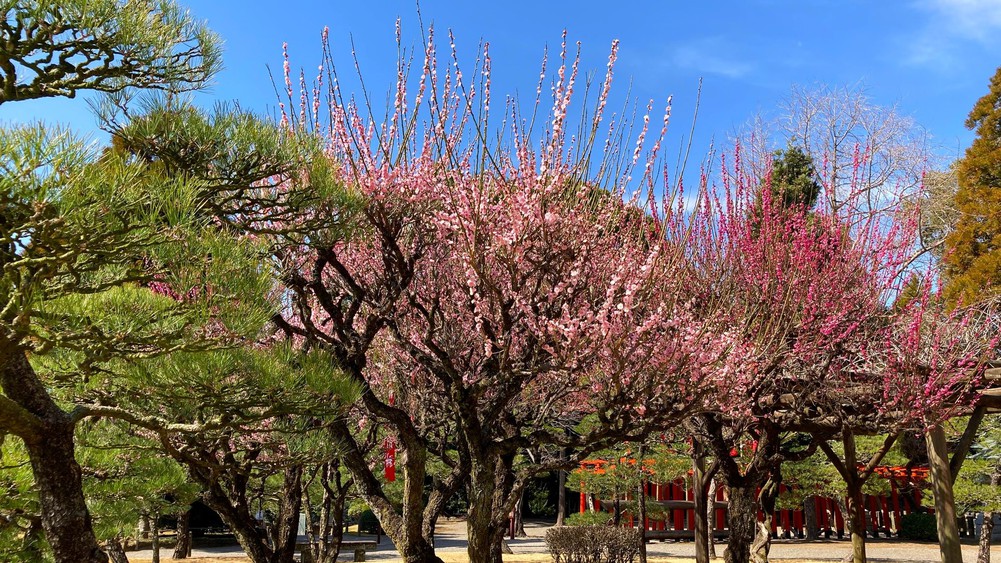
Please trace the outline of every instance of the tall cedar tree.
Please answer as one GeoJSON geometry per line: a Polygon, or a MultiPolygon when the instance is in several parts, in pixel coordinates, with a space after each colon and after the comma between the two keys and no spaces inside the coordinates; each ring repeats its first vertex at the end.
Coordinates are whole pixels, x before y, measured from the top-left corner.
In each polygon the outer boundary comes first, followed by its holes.
{"type": "Polygon", "coordinates": [[[1001,293],[1001,66],[990,81],[990,91],[977,101],[967,119],[966,127],[976,130],[977,137],[958,164],[959,188],[955,196],[955,206],[960,214],[955,230],[946,238],[947,251],[943,259],[947,281],[945,294],[952,303],[969,303],[990,293],[1001,293]]]}

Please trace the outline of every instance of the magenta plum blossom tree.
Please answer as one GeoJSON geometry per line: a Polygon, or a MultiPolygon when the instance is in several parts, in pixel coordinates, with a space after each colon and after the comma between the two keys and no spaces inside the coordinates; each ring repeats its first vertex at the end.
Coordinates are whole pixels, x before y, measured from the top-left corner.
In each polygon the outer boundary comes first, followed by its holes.
{"type": "MultiPolygon", "coordinates": [[[[730,536],[726,561],[767,560],[770,523],[755,526],[758,507],[770,514],[781,478],[781,462],[808,456],[834,438],[844,441],[846,453],[853,451],[854,433],[890,435],[881,453],[866,461],[874,467],[902,429],[921,427],[966,409],[983,354],[991,347],[960,313],[949,315],[931,306],[931,272],[913,271],[916,213],[899,198],[895,213],[868,211],[866,190],[847,190],[859,200],[841,199],[838,206],[785,207],[740,171],[739,160],[736,172],[726,173],[721,197],[705,202],[710,211],[693,217],[696,231],[707,235],[696,248],[706,275],[719,281],[713,288],[726,297],[729,322],[738,330],[746,364],[738,372],[741,377],[717,388],[720,407],[698,416],[704,438],[718,460],[730,490],[730,536]],[[905,307],[889,307],[912,276],[920,276],[925,297],[905,307]],[[734,459],[729,452],[744,441],[748,456],[734,459]]],[[[864,560],[861,487],[873,467],[857,472],[855,459],[842,462],[850,494],[856,560],[864,560]]]]}

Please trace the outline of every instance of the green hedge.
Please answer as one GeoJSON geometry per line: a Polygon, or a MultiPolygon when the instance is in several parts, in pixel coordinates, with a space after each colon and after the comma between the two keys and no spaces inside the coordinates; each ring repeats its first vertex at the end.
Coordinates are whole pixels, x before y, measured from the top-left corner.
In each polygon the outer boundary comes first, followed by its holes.
{"type": "Polygon", "coordinates": [[[936,520],[934,514],[926,513],[911,513],[903,516],[901,520],[901,528],[899,532],[899,538],[904,540],[938,542],[936,520]]]}

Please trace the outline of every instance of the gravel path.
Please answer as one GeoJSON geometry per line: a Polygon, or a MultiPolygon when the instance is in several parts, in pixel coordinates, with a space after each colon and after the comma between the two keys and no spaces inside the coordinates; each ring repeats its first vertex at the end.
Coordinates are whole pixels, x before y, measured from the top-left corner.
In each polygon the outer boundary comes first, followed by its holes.
{"type": "MultiPolygon", "coordinates": [[[[937,544],[902,542],[893,540],[879,539],[867,541],[867,555],[871,562],[894,562],[939,563],[939,552],[937,544]]],[[[775,540],[772,545],[771,555],[778,559],[807,559],[819,561],[840,561],[843,556],[850,552],[851,546],[847,540],[832,540],[809,542],[790,540],[775,540]]],[[[465,551],[465,523],[461,520],[447,520],[439,523],[436,538],[436,550],[444,553],[465,551]]],[[[508,541],[514,553],[544,553],[546,549],[543,537],[548,525],[540,523],[526,522],[527,537],[508,541]]],[[[656,541],[648,544],[648,554],[655,556],[694,557],[694,546],[692,542],[656,541]]],[[[193,549],[192,557],[237,556],[243,554],[239,546],[193,549]]],[[[388,539],[384,536],[378,550],[368,552],[367,559],[371,561],[385,561],[400,557],[388,539]]],[[[972,544],[963,545],[964,560],[971,563],[976,560],[977,545],[972,544]]],[[[152,554],[149,550],[128,553],[130,559],[149,559],[152,554]]],[[[1001,560],[1001,545],[992,549],[993,560],[1001,560]]],[[[162,550],[163,561],[169,561],[171,550],[162,550]]],[[[717,552],[721,557],[725,544],[717,543],[717,552]]],[[[342,560],[351,561],[351,554],[342,554],[342,560]]],[[[373,539],[370,535],[365,539],[373,539]]]]}

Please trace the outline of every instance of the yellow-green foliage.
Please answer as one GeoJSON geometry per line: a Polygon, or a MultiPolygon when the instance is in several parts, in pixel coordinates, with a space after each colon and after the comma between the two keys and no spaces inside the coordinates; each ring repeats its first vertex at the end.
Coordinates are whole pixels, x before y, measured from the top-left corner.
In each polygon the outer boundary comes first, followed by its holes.
{"type": "Polygon", "coordinates": [[[969,456],[964,462],[954,484],[954,491],[957,507],[966,511],[1001,511],[1001,486],[991,484],[992,476],[998,473],[997,479],[1001,479],[1001,419],[996,415],[990,415],[985,418],[980,427],[977,438],[972,447],[969,456]]]}
{"type": "Polygon", "coordinates": [[[110,366],[110,373],[102,383],[105,389],[120,398],[121,404],[138,412],[159,414],[162,421],[194,422],[212,416],[228,416],[235,421],[301,413],[317,417],[338,414],[358,396],[358,388],[335,368],[333,360],[323,352],[300,353],[284,345],[268,349],[238,347],[198,352],[179,352],[142,361],[121,362],[110,366]]]}
{"type": "Polygon", "coordinates": [[[996,460],[980,459],[966,459],[954,485],[954,494],[958,511],[1001,511],[1001,487],[990,484],[991,475],[995,470],[997,464],[996,460]]]}
{"type": "MultiPolygon", "coordinates": [[[[779,508],[786,509],[801,508],[804,500],[810,496],[819,496],[831,498],[844,498],[847,494],[847,488],[841,475],[823,452],[819,451],[805,460],[797,462],[787,462],[782,465],[783,484],[788,486],[780,495],[777,503],[779,508]]],[[[880,448],[885,436],[856,436],[857,457],[861,463],[867,463],[873,453],[880,448]]],[[[881,496],[890,494],[891,488],[890,481],[874,474],[863,484],[863,494],[881,496]]],[[[884,457],[879,465],[892,466],[904,465],[907,461],[898,448],[894,447],[884,457]]],[[[838,454],[843,456],[843,447],[839,441],[831,441],[832,449],[838,454]]]]}
{"type": "Polygon", "coordinates": [[[83,468],[85,494],[94,520],[95,532],[100,540],[135,537],[139,520],[144,514],[153,517],[185,509],[197,496],[199,489],[188,480],[185,470],[175,462],[161,453],[155,440],[127,424],[106,419],[82,424],[77,430],[78,450],[77,456],[83,468]]]}

